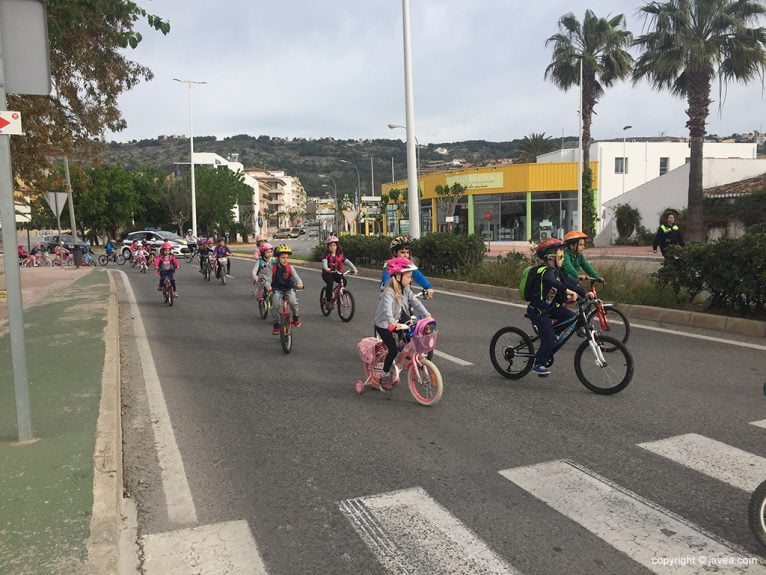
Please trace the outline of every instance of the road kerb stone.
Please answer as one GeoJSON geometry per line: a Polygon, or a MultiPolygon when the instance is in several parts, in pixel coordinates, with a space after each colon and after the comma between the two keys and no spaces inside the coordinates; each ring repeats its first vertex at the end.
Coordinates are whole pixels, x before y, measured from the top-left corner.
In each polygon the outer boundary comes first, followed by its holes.
{"type": "Polygon", "coordinates": [[[726,331],[726,322],[728,318],[725,316],[720,316],[709,314],[693,312],[691,316],[690,325],[697,327],[721,331],[726,331]]]}
{"type": "Polygon", "coordinates": [[[758,337],[766,337],[766,322],[744,319],[745,318],[726,317],[725,331],[731,333],[735,333],[739,335],[758,337]]]}

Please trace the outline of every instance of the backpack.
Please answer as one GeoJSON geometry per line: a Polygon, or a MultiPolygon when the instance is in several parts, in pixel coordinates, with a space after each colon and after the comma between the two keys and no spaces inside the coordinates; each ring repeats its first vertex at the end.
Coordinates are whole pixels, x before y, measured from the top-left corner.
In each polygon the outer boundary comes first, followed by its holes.
{"type": "Polygon", "coordinates": [[[546,269],[546,265],[535,265],[527,267],[522,271],[518,288],[520,296],[526,301],[531,301],[534,296],[535,288],[539,285],[539,281],[542,281],[542,275],[546,269]],[[540,279],[536,279],[538,275],[540,279]]]}

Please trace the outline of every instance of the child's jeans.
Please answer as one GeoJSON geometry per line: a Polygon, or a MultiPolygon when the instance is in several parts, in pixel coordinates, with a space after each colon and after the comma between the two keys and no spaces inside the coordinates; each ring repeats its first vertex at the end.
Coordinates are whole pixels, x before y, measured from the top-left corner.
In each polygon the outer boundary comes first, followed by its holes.
{"type": "Polygon", "coordinates": [[[298,303],[296,294],[294,289],[284,290],[284,291],[274,289],[272,297],[272,319],[274,323],[278,323],[281,312],[281,298],[286,296],[290,308],[294,317],[298,315],[298,303]]]}
{"type": "Polygon", "coordinates": [[[544,313],[540,313],[536,308],[529,306],[527,309],[527,313],[531,321],[537,328],[540,338],[540,346],[536,354],[534,363],[537,365],[545,364],[549,359],[555,346],[556,340],[556,336],[552,320],[555,319],[560,323],[567,321],[575,316],[573,312],[565,307],[561,306],[544,313]]]}

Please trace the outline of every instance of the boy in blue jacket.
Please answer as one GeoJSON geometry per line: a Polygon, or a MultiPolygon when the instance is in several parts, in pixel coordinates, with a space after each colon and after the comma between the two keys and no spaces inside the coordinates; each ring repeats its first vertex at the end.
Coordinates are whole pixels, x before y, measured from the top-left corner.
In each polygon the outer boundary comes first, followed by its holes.
{"type": "Polygon", "coordinates": [[[564,306],[568,299],[578,296],[585,297],[585,289],[576,282],[565,278],[560,271],[564,260],[564,243],[556,238],[550,238],[538,244],[536,251],[537,256],[543,260],[546,266],[542,272],[535,274],[533,294],[527,309],[527,315],[537,330],[540,336],[540,345],[536,354],[532,371],[541,376],[546,376],[550,374],[550,369],[545,365],[550,357],[556,342],[556,336],[553,325],[554,318],[560,323],[571,319],[576,315],[564,306]]]}
{"type": "MultiPolygon", "coordinates": [[[[393,258],[400,258],[411,259],[410,252],[410,241],[406,237],[398,236],[392,240],[390,247],[393,258]]],[[[412,281],[421,287],[426,290],[426,295],[429,299],[433,297],[433,287],[420,270],[416,268],[412,276],[412,281]]],[[[381,293],[386,287],[391,277],[386,267],[384,267],[380,287],[381,293]]]]}

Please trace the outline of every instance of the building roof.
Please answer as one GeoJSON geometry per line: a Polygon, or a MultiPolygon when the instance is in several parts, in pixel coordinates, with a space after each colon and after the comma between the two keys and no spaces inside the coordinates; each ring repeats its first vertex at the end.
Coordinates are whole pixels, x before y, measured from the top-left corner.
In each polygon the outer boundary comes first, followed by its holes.
{"type": "Polygon", "coordinates": [[[739,197],[748,195],[757,190],[766,190],[766,172],[758,176],[705,189],[704,196],[710,198],[728,198],[739,197]]]}

